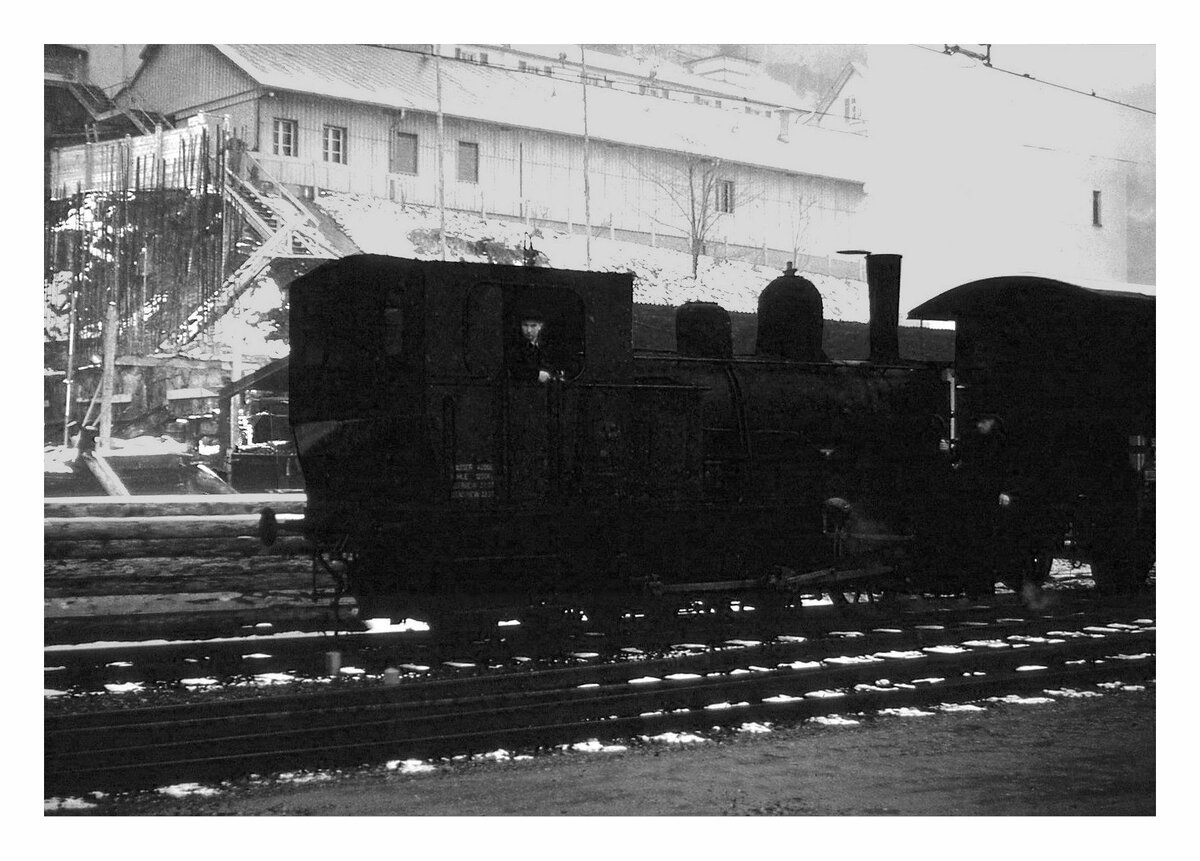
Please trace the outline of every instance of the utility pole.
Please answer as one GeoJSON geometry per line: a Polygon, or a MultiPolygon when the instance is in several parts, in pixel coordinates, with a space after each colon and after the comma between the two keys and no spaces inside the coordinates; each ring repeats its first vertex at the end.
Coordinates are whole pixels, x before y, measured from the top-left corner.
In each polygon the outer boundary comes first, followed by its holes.
{"type": "Polygon", "coordinates": [[[114,392],[115,372],[115,363],[117,347],[118,310],[115,300],[108,304],[103,333],[103,358],[99,436],[99,444],[107,448],[111,447],[112,427],[112,400],[114,392]]]}
{"type": "Polygon", "coordinates": [[[583,89],[583,128],[584,132],[583,153],[583,166],[585,217],[585,237],[586,269],[590,270],[591,260],[591,221],[590,198],[589,159],[590,140],[588,126],[587,95],[587,69],[584,45],[581,45],[581,81],[583,89]]]}
{"type": "Polygon", "coordinates": [[[78,284],[79,274],[73,271],[70,289],[70,299],[68,325],[68,342],[65,387],[64,420],[64,446],[70,446],[70,423],[71,419],[76,345],[77,306],[78,284]]]}
{"type": "Polygon", "coordinates": [[[439,239],[441,260],[447,260],[445,205],[444,141],[444,118],[442,96],[442,81],[440,57],[440,45],[433,45],[435,66],[437,110],[436,121],[437,132],[436,136],[438,181],[438,202],[440,221],[439,239]]]}
{"type": "Polygon", "coordinates": [[[63,430],[64,446],[70,446],[70,425],[72,409],[72,398],[74,394],[74,377],[77,333],[77,299],[82,279],[81,253],[82,231],[80,211],[81,207],[77,207],[75,213],[76,226],[74,246],[72,250],[72,259],[69,304],[68,333],[64,403],[64,426],[63,430]]]}

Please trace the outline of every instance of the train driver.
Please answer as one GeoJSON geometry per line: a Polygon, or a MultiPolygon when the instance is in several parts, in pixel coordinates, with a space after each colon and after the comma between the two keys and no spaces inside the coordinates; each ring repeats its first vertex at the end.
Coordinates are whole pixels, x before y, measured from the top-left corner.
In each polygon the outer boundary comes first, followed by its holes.
{"type": "Polygon", "coordinates": [[[554,367],[550,359],[550,352],[545,340],[545,319],[539,312],[530,310],[522,314],[520,320],[520,342],[511,367],[512,376],[516,379],[545,384],[553,379],[561,381],[564,377],[563,371],[554,367]]]}

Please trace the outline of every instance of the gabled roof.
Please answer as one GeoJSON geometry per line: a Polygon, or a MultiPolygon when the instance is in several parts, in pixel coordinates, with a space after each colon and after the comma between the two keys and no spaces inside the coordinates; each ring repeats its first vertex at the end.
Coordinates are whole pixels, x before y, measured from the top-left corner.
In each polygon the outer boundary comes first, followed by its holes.
{"type": "MultiPolygon", "coordinates": [[[[858,136],[792,125],[787,141],[779,141],[779,120],[590,86],[587,90],[589,136],[599,141],[693,154],[783,171],[864,182],[865,144],[858,136]]],[[[265,88],[431,113],[437,110],[435,59],[428,55],[408,50],[366,45],[244,45],[215,45],[225,57],[265,88]]],[[[575,136],[583,135],[583,94],[580,82],[442,58],[442,108],[448,116],[575,136]]]]}
{"type": "Polygon", "coordinates": [[[812,115],[816,123],[820,123],[826,115],[830,107],[836,100],[852,77],[856,75],[866,78],[866,70],[864,66],[856,61],[852,61],[844,67],[836,80],[819,100],[812,115]]]}

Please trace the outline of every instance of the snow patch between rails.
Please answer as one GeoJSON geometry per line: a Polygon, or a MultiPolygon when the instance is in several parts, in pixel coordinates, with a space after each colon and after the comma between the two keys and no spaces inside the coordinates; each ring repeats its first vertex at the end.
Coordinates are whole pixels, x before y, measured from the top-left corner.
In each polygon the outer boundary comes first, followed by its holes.
{"type": "Polygon", "coordinates": [[[935,707],[939,710],[950,713],[959,712],[975,712],[986,711],[985,707],[969,703],[943,703],[935,707]]]}
{"type": "Polygon", "coordinates": [[[1000,697],[993,697],[987,698],[987,702],[992,702],[1009,704],[1030,705],[1049,704],[1054,702],[1053,698],[1045,697],[1023,697],[1015,694],[1011,694],[1000,697]]]}
{"type": "Polygon", "coordinates": [[[194,796],[213,796],[219,794],[219,790],[215,788],[202,785],[198,783],[181,783],[163,787],[160,787],[155,790],[157,793],[166,795],[177,798],[182,798],[194,796]]]}
{"type": "Polygon", "coordinates": [[[210,686],[219,684],[216,679],[208,678],[192,678],[188,679],[181,679],[180,684],[190,689],[210,686]]]}
{"type": "Polygon", "coordinates": [[[44,812],[49,812],[63,810],[79,810],[96,808],[97,805],[77,797],[67,797],[65,798],[53,797],[44,799],[44,812]]]}
{"type": "Polygon", "coordinates": [[[861,655],[859,656],[841,656],[828,658],[824,659],[823,663],[830,664],[854,664],[865,663],[880,662],[884,659],[869,655],[861,655]]]}
{"type": "Polygon", "coordinates": [[[830,726],[855,726],[860,724],[859,721],[837,715],[829,715],[825,716],[815,716],[808,719],[808,722],[813,723],[830,726]]]}
{"type": "Polygon", "coordinates": [[[408,618],[394,623],[390,618],[384,617],[363,620],[369,634],[416,631],[430,631],[430,625],[424,621],[408,618]]]}
{"type": "Polygon", "coordinates": [[[709,740],[703,737],[689,733],[666,732],[655,736],[638,736],[642,741],[649,742],[659,742],[673,744],[701,743],[709,740]]]}
{"type": "Polygon", "coordinates": [[[389,770],[398,771],[402,774],[411,774],[426,773],[436,771],[436,767],[421,760],[417,759],[410,759],[408,760],[394,760],[386,762],[386,768],[389,770]]]}
{"type": "Polygon", "coordinates": [[[105,684],[104,687],[109,693],[125,693],[143,690],[143,684],[140,682],[129,682],[127,683],[113,683],[105,684]]]}
{"type": "Polygon", "coordinates": [[[497,749],[497,750],[476,755],[471,758],[475,761],[482,761],[486,760],[495,761],[508,761],[512,759],[511,753],[504,749],[497,749]]]}
{"type": "Polygon", "coordinates": [[[746,722],[737,727],[735,731],[756,734],[770,733],[772,731],[769,725],[753,722],[746,722]]]}
{"type": "Polygon", "coordinates": [[[573,751],[587,753],[610,753],[623,752],[629,749],[625,746],[621,745],[607,745],[602,743],[596,739],[589,740],[569,745],[563,745],[561,749],[569,749],[573,751]]]}
{"type": "Polygon", "coordinates": [[[1043,692],[1051,696],[1066,698],[1090,698],[1103,697],[1102,693],[1094,691],[1083,691],[1072,689],[1048,689],[1043,692]]]}
{"type": "Polygon", "coordinates": [[[925,716],[933,716],[935,712],[909,707],[901,707],[897,708],[889,708],[878,710],[877,714],[888,716],[908,717],[925,716]]]}

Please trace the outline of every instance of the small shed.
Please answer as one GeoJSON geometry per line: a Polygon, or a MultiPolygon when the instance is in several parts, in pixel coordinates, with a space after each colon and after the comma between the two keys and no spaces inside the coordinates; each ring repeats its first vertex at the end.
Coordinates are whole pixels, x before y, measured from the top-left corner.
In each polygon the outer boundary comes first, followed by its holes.
{"type": "Polygon", "coordinates": [[[229,483],[240,492],[254,492],[303,489],[303,481],[288,423],[288,357],[270,362],[252,373],[229,383],[217,395],[221,421],[219,441],[229,483]]]}

